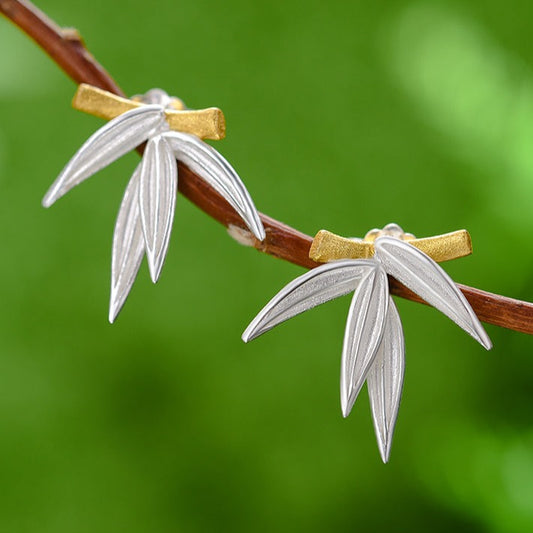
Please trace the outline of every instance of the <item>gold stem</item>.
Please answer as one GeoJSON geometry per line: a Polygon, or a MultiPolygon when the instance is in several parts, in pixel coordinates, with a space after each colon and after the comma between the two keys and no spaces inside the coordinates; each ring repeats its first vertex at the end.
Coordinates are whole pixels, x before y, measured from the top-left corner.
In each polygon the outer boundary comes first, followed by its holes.
{"type": "MultiPolygon", "coordinates": [[[[199,110],[166,110],[165,115],[171,129],[178,131],[195,135],[202,139],[219,140],[225,138],[225,119],[222,111],[216,107],[199,110]]],[[[107,120],[111,120],[127,111],[143,106],[143,103],[121,97],[87,84],[80,84],[73,99],[72,104],[75,109],[88,113],[107,120]]]]}
{"type": "MultiPolygon", "coordinates": [[[[353,240],[339,236],[326,230],[320,230],[316,235],[311,246],[309,256],[313,261],[324,263],[332,260],[369,258],[374,255],[374,247],[372,242],[360,240],[353,240]]],[[[441,262],[463,257],[472,253],[472,245],[469,233],[465,230],[459,230],[454,232],[432,237],[410,240],[408,242],[436,261],[441,262]]]]}

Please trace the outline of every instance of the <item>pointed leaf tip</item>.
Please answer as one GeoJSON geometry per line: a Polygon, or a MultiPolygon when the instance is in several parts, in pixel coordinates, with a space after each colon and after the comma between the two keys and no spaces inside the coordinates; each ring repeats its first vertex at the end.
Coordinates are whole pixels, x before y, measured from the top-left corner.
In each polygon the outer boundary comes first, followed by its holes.
{"type": "Polygon", "coordinates": [[[110,323],[114,322],[125,302],[134,282],[144,254],[144,238],[140,218],[140,212],[138,198],[138,193],[141,164],[139,163],[126,189],[118,214],[113,235],[111,289],[109,312],[109,319],[110,323]]]}
{"type": "Polygon", "coordinates": [[[236,172],[227,160],[213,148],[195,136],[180,132],[170,131],[163,134],[170,144],[177,159],[181,161],[197,174],[220,194],[235,210],[258,240],[263,241],[266,235],[261,219],[245,186],[236,172]]]}
{"type": "Polygon", "coordinates": [[[374,361],[383,335],[389,300],[388,281],[386,273],[379,263],[373,260],[368,260],[373,266],[360,282],[353,296],[347,320],[343,346],[341,369],[341,406],[344,417],[348,416],[364,383],[368,372],[374,361]]]}
{"type": "Polygon", "coordinates": [[[353,291],[364,275],[374,267],[374,262],[367,260],[343,260],[325,264],[313,269],[289,283],[265,306],[251,322],[242,335],[243,342],[247,342],[254,339],[282,322],[316,306],[353,291]]]}
{"type": "Polygon", "coordinates": [[[375,432],[381,457],[384,463],[388,463],[397,416],[401,398],[405,366],[405,352],[403,330],[399,315],[393,299],[389,296],[389,304],[383,336],[376,358],[368,373],[367,380],[367,386],[375,432]]]}
{"type": "Polygon", "coordinates": [[[446,315],[487,349],[492,347],[491,341],[472,308],[462,293],[453,281],[441,267],[427,255],[408,243],[392,237],[384,236],[377,238],[374,244],[375,250],[375,258],[382,263],[387,273],[397,279],[431,305],[446,315]]]}
{"type": "Polygon", "coordinates": [[[74,187],[97,172],[147,140],[152,134],[166,125],[164,111],[159,105],[147,105],[126,112],[112,120],[94,133],[82,146],[67,164],[46,194],[42,202],[43,207],[48,207],[74,187]]]}
{"type": "Polygon", "coordinates": [[[49,197],[48,198],[48,194],[46,194],[43,198],[41,202],[42,207],[47,208],[49,208],[52,204],[53,203],[49,197]]]}
{"type": "Polygon", "coordinates": [[[140,212],[149,268],[152,281],[156,283],[160,275],[168,249],[174,215],[177,190],[177,164],[173,152],[164,137],[158,136],[151,139],[146,147],[141,166],[139,192],[139,198],[140,212]]]}

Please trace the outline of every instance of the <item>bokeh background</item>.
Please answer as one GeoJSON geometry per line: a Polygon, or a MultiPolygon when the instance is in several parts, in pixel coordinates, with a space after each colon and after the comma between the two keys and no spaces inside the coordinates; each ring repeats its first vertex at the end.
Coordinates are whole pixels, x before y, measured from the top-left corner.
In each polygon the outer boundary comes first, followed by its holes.
{"type": "MultiPolygon", "coordinates": [[[[159,284],[153,287],[144,264],[128,302],[115,326],[107,324],[112,230],[122,193],[139,156],[133,152],[82,185],[48,211],[39,206],[43,194],[71,155],[102,122],[69,108],[75,85],[32,43],[6,20],[0,20],[0,461],[0,531],[49,532],[450,531],[513,533],[533,530],[533,338],[488,325],[495,349],[488,353],[435,309],[398,300],[406,337],[407,365],[404,392],[390,464],[380,463],[366,395],[362,394],[348,420],[341,419],[338,390],[340,355],[348,298],[332,302],[294,319],[247,346],[239,336],[253,315],[285,284],[304,270],[237,245],[219,225],[180,196],[168,258],[159,284]]],[[[47,0],[39,5],[63,26],[77,26],[91,50],[130,95],[161,86],[193,107],[221,106],[227,117],[228,137],[215,145],[239,171],[260,210],[311,235],[323,227],[350,237],[393,221],[421,237],[468,227],[475,243],[475,255],[444,265],[456,281],[522,299],[533,300],[533,62],[531,1],[363,2],[198,0],[181,2],[47,0]]]]}

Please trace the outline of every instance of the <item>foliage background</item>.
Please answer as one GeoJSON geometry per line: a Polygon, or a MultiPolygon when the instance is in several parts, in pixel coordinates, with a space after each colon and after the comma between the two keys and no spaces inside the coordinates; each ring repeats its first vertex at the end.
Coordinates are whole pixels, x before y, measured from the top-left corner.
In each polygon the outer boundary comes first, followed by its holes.
{"type": "MultiPolygon", "coordinates": [[[[250,319],[274,293],[303,270],[236,245],[219,226],[180,196],[168,260],[158,287],[151,286],[145,264],[121,317],[113,327],[107,323],[111,236],[120,198],[138,157],[132,153],[81,186],[47,212],[39,201],[68,158],[102,122],[69,109],[74,86],[31,41],[0,19],[0,219],[3,254],[0,275],[0,530],[13,532],[216,531],[458,531],[521,532],[533,529],[532,338],[487,326],[496,348],[487,353],[438,312],[406,301],[398,301],[405,329],[408,359],[404,393],[390,465],[381,465],[364,393],[347,421],[340,416],[337,381],[347,298],[305,314],[247,346],[238,338],[250,319]]],[[[220,106],[227,114],[228,138],[216,146],[238,169],[261,210],[308,233],[325,227],[344,235],[359,235],[394,220],[421,237],[467,227],[474,238],[475,255],[444,266],[457,281],[523,299],[532,300],[533,80],[530,2],[458,1],[321,2],[314,0],[152,2],[47,0],[39,5],[61,24],[78,27],[92,51],[130,95],[159,85],[194,107],[220,106]]]]}

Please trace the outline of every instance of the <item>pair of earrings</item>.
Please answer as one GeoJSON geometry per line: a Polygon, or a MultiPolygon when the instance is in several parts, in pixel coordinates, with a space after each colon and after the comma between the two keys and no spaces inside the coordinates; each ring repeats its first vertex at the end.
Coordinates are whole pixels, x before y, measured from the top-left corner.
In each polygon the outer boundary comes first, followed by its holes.
{"type": "MultiPolygon", "coordinates": [[[[344,340],[341,367],[341,406],[344,417],[349,414],[363,385],[367,383],[373,420],[380,453],[384,462],[388,461],[402,390],[405,362],[402,324],[396,307],[389,293],[388,276],[392,276],[451,319],[488,350],[491,342],[466,298],[437,262],[467,255],[472,252],[470,237],[465,230],[433,238],[416,239],[393,223],[380,230],[371,230],[364,239],[344,239],[326,231],[317,233],[310,251],[310,258],[324,264],[297,278],[278,293],[251,322],[242,337],[246,343],[282,322],[313,307],[353,291],[344,340]]],[[[113,238],[111,289],[109,320],[113,322],[124,304],[145,254],[153,283],[158,280],[167,253],[174,215],[178,178],[177,159],[190,168],[219,193],[235,210],[254,237],[260,241],[265,240],[265,232],[258,213],[243,183],[229,162],[201,139],[222,139],[226,133],[223,113],[215,108],[197,111],[187,110],[181,101],[158,89],[128,100],[87,85],[80,85],[73,102],[73,107],[111,120],[90,137],[68,163],[43,199],[43,206],[48,207],[74,187],[129,151],[146,143],[142,160],[135,170],[126,189],[118,214],[113,238]]]]}

